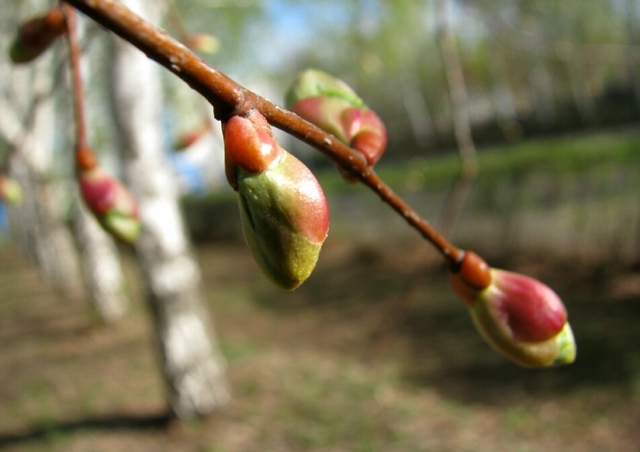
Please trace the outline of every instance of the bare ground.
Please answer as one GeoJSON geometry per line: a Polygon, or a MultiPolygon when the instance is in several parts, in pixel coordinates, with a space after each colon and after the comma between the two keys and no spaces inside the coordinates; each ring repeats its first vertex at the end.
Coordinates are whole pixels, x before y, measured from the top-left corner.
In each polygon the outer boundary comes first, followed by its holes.
{"type": "Polygon", "coordinates": [[[10,245],[0,249],[0,450],[5,451],[397,451],[544,451],[549,452],[636,451],[640,440],[640,269],[627,266],[580,266],[533,256],[496,262],[539,278],[550,284],[566,300],[579,349],[578,362],[568,367],[539,371],[517,368],[489,349],[476,334],[463,305],[453,298],[437,262],[414,242],[381,250],[363,245],[351,246],[334,239],[327,244],[316,272],[299,290],[288,294],[270,285],[258,271],[245,246],[211,245],[199,249],[205,292],[227,362],[235,399],[225,410],[205,420],[182,423],[169,419],[151,337],[151,327],[130,257],[125,260],[131,275],[132,311],[118,326],[101,326],[84,298],[57,295],[10,245]]]}

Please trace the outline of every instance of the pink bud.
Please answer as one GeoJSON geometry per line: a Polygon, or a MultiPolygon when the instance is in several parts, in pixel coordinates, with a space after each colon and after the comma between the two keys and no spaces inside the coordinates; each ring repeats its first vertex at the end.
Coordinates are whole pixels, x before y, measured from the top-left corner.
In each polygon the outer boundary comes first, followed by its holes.
{"type": "Polygon", "coordinates": [[[455,291],[469,306],[472,317],[481,334],[497,349],[519,364],[530,366],[545,366],[553,364],[564,364],[572,362],[575,357],[575,345],[571,331],[567,321],[567,312],[562,302],[555,292],[541,282],[526,276],[502,270],[490,269],[482,259],[474,253],[466,252],[459,269],[451,272],[451,280],[455,291]]]}
{"type": "Polygon", "coordinates": [[[369,165],[374,165],[387,147],[387,132],[384,124],[374,112],[370,110],[351,88],[339,79],[317,70],[307,70],[301,74],[288,92],[286,97],[287,107],[301,117],[329,133],[333,134],[341,141],[364,154],[369,165]]]}
{"type": "Polygon", "coordinates": [[[349,140],[348,142],[351,147],[358,150],[364,154],[369,165],[374,165],[382,155],[386,148],[387,144],[387,133],[384,124],[378,116],[372,111],[367,108],[349,108],[343,112],[341,116],[342,122],[349,140]]]}
{"type": "Polygon", "coordinates": [[[138,208],[135,200],[127,188],[116,179],[105,172],[97,165],[94,169],[78,172],[78,178],[81,194],[88,208],[107,231],[116,237],[128,242],[135,242],[139,231],[138,208]]]}
{"type": "Polygon", "coordinates": [[[537,280],[516,273],[492,269],[493,282],[486,291],[481,293],[480,298],[488,303],[492,303],[497,313],[504,321],[512,332],[515,339],[526,342],[540,342],[548,339],[558,334],[566,323],[567,315],[565,307],[556,293],[547,286],[537,280]]]}

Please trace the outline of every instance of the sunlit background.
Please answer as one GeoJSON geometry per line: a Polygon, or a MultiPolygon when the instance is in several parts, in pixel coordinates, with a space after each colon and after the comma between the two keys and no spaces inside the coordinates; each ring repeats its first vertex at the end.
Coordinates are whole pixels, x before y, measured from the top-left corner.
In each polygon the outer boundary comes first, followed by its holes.
{"type": "MultiPolygon", "coordinates": [[[[565,301],[578,343],[578,362],[563,368],[536,371],[518,368],[490,349],[476,334],[464,307],[452,294],[439,258],[406,223],[363,186],[346,184],[326,157],[282,133],[278,140],[315,170],[330,200],[332,227],[315,274],[297,291],[287,294],[265,282],[243,242],[235,196],[225,181],[219,126],[179,153],[175,141],[212,114],[207,104],[169,72],[164,73],[164,151],[181,183],[184,216],[202,268],[205,298],[216,323],[233,390],[232,405],[213,418],[178,426],[167,421],[164,389],[158,369],[140,275],[130,249],[121,249],[134,308],[118,326],[100,327],[83,296],[58,293],[14,245],[3,207],[0,213],[0,451],[156,450],[161,451],[541,451],[637,451],[640,435],[640,189],[640,3],[636,0],[322,0],[180,0],[168,8],[162,27],[176,37],[184,30],[212,35],[214,45],[200,57],[240,83],[280,105],[297,73],[312,66],[344,79],[387,124],[390,145],[376,168],[380,175],[423,216],[440,228],[449,206],[448,195],[461,169],[453,120],[460,107],[452,99],[441,38],[447,29],[453,37],[466,93],[463,105],[477,152],[478,172],[447,234],[460,246],[480,252],[492,265],[520,271],[547,282],[565,301]]],[[[87,53],[88,103],[92,142],[107,168],[120,172],[107,100],[108,42],[105,31],[87,20],[82,22],[87,53]]],[[[70,100],[64,90],[54,92],[55,113],[50,152],[53,163],[50,177],[60,182],[58,210],[68,212],[72,185],[70,100]]],[[[3,56],[17,24],[52,2],[5,0],[0,7],[0,28],[3,56]]],[[[0,78],[0,122],[8,121],[7,109],[24,105],[0,78]]],[[[0,75],[7,81],[15,72],[6,58],[0,58],[0,75]]],[[[10,152],[0,126],[0,156],[10,152]]],[[[65,47],[54,48],[54,61],[64,61],[65,47]]]]}

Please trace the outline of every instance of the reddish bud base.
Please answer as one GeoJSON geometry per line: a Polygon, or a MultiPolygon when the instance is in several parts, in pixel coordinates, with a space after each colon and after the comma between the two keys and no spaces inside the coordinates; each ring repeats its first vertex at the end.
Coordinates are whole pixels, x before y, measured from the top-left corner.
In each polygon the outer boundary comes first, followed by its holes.
{"type": "Polygon", "coordinates": [[[277,159],[281,156],[283,151],[272,135],[268,123],[260,113],[254,112],[248,117],[234,116],[225,123],[223,132],[225,147],[225,171],[228,182],[237,191],[237,184],[236,175],[238,167],[251,174],[261,173],[271,167],[277,159]]]}

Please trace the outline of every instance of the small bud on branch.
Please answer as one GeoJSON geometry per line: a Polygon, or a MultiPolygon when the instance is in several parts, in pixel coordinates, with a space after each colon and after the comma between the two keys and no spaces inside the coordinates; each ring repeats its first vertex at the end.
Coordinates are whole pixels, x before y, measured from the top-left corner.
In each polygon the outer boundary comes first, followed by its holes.
{"type": "MultiPolygon", "coordinates": [[[[78,171],[77,177],[82,197],[89,209],[106,231],[116,238],[129,243],[135,242],[138,236],[140,227],[137,203],[129,191],[119,181],[108,174],[100,167],[96,165],[91,168],[78,171]]],[[[85,150],[85,155],[91,151],[85,150]]]]}
{"type": "Polygon", "coordinates": [[[564,305],[556,293],[547,286],[536,280],[516,273],[491,268],[475,253],[467,251],[458,269],[454,269],[450,275],[454,290],[468,305],[473,320],[481,335],[495,348],[517,363],[525,366],[539,367],[572,363],[575,358],[575,344],[564,305]]]}
{"type": "Polygon", "coordinates": [[[128,243],[133,243],[137,239],[140,227],[137,203],[126,187],[116,179],[105,172],[99,165],[98,159],[94,152],[87,143],[84,109],[84,95],[80,65],[80,49],[76,32],[76,17],[75,10],[68,5],[64,5],[64,13],[69,43],[75,111],[76,133],[75,162],[77,179],[79,184],[81,195],[87,206],[105,230],[113,236],[128,243]]]}
{"type": "Polygon", "coordinates": [[[301,73],[286,95],[286,104],[289,109],[311,123],[332,134],[344,143],[363,153],[369,165],[374,165],[381,156],[387,146],[387,133],[384,124],[374,112],[370,110],[352,89],[342,81],[318,70],[311,69],[301,73]]]}
{"type": "Polygon", "coordinates": [[[12,62],[17,64],[28,63],[34,60],[48,49],[57,38],[65,33],[66,29],[65,17],[62,9],[57,7],[49,10],[44,16],[32,19],[28,21],[19,27],[17,34],[10,48],[9,53],[12,62]]]}

